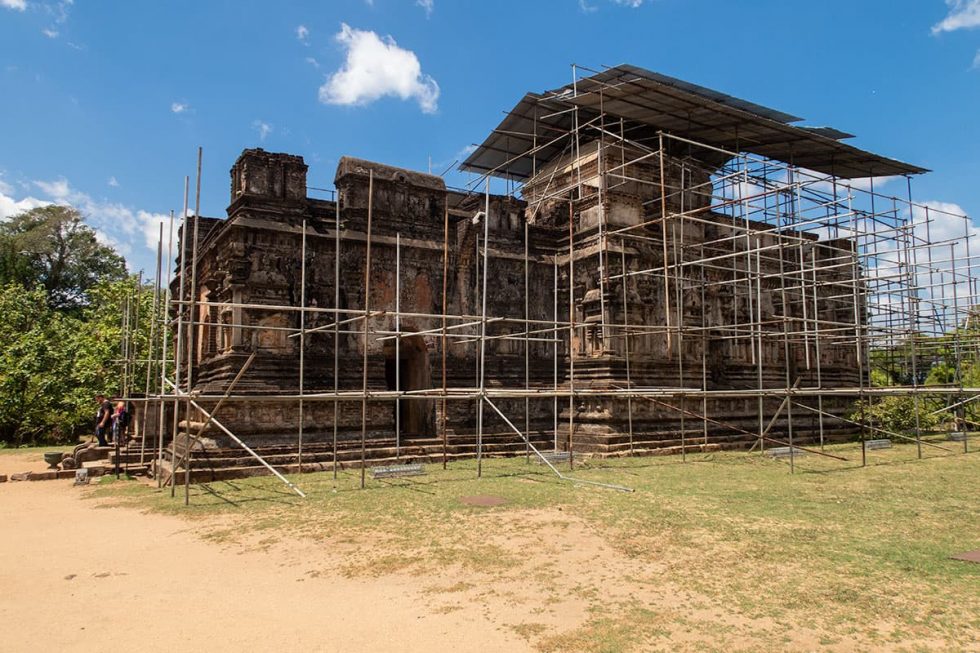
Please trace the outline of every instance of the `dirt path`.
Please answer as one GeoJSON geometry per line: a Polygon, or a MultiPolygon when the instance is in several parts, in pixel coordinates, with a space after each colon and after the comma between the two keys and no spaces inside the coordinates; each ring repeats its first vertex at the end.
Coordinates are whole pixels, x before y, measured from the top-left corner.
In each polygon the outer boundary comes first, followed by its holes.
{"type": "MultiPolygon", "coordinates": [[[[401,522],[395,531],[369,519],[353,531],[316,523],[323,507],[290,513],[286,521],[272,510],[184,519],[117,505],[119,500],[91,498],[93,488],[73,487],[71,480],[0,483],[0,651],[66,650],[82,651],[137,647],[144,651],[172,650],[431,651],[529,651],[707,650],[731,652],[765,650],[952,650],[951,643],[924,626],[911,633],[907,624],[874,614],[852,623],[822,617],[822,610],[785,609],[782,603],[741,604],[738,599],[755,587],[762,592],[808,576],[805,561],[773,566],[766,557],[747,557],[742,544],[693,527],[679,546],[667,529],[605,529],[561,507],[460,511],[427,531],[401,522]],[[247,519],[270,519],[261,529],[247,519]]],[[[811,601],[828,601],[826,591],[860,591],[832,574],[819,582],[811,601]]],[[[29,455],[0,455],[0,473],[38,468],[29,455]]]]}
{"type": "Polygon", "coordinates": [[[261,552],[204,542],[189,530],[189,523],[176,518],[118,508],[100,508],[96,502],[82,498],[88,489],[73,487],[70,481],[5,483],[0,486],[0,624],[0,651],[62,650],[75,651],[139,648],[147,651],[184,649],[224,651],[257,650],[351,651],[366,650],[405,651],[434,650],[472,651],[529,650],[525,639],[495,623],[480,604],[465,604],[435,609],[423,586],[459,579],[421,578],[397,574],[376,578],[348,578],[330,571],[343,562],[314,543],[298,541],[261,552]]]}
{"type": "MultiPolygon", "coordinates": [[[[38,472],[45,471],[49,468],[43,459],[43,454],[33,450],[29,453],[22,453],[14,451],[8,451],[0,454],[0,475],[9,475],[26,472],[38,472]]],[[[53,448],[52,451],[60,451],[60,448],[53,448]]],[[[0,488],[6,487],[0,484],[0,488]]]]}

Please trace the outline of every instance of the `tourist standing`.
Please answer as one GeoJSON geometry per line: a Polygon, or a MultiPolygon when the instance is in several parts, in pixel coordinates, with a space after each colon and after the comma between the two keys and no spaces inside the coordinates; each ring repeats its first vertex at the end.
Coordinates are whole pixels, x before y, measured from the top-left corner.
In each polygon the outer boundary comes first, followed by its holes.
{"type": "Polygon", "coordinates": [[[122,446],[128,440],[127,433],[130,419],[130,415],[127,409],[126,402],[122,401],[118,401],[116,405],[115,411],[112,416],[112,430],[114,441],[117,446],[122,446]]]}
{"type": "Polygon", "coordinates": [[[110,431],[112,423],[113,406],[103,393],[96,396],[96,401],[99,407],[97,413],[95,431],[99,446],[108,446],[106,436],[110,431]]]}

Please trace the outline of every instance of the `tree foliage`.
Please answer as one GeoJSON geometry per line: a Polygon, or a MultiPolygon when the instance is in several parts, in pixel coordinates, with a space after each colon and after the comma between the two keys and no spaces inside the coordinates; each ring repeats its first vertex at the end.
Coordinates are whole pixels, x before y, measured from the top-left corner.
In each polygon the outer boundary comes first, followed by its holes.
{"type": "MultiPolygon", "coordinates": [[[[906,339],[891,346],[870,352],[870,379],[872,387],[908,386],[945,386],[980,387],[980,352],[976,349],[980,338],[980,315],[975,307],[961,325],[946,333],[934,336],[916,334],[914,340],[906,339]]],[[[856,402],[852,414],[853,418],[871,426],[894,432],[907,433],[918,429],[932,429],[943,423],[964,420],[976,424],[980,423],[980,406],[975,402],[964,404],[960,409],[941,410],[963,399],[954,393],[941,396],[924,394],[916,398],[909,395],[884,397],[856,402]]]]}
{"type": "Polygon", "coordinates": [[[131,372],[131,380],[145,382],[145,362],[136,371],[121,362],[122,320],[127,308],[131,317],[131,350],[145,358],[149,338],[152,292],[145,288],[140,291],[138,278],[126,275],[125,260],[111,248],[99,242],[96,232],[84,224],[78,211],[70,207],[53,205],[34,209],[0,222],[0,443],[15,444],[64,441],[90,429],[94,422],[96,393],[119,394],[125,369],[131,372]]]}
{"type": "Polygon", "coordinates": [[[66,379],[70,377],[74,366],[72,352],[64,345],[73,339],[72,329],[74,320],[50,308],[47,295],[43,289],[27,290],[16,284],[9,284],[0,288],[0,440],[16,445],[41,438],[50,430],[56,438],[71,429],[70,402],[66,401],[66,379]]]}
{"type": "MultiPolygon", "coordinates": [[[[30,290],[12,282],[0,288],[0,441],[15,446],[26,443],[69,441],[79,434],[89,432],[94,423],[96,394],[117,395],[123,390],[122,317],[128,308],[131,317],[130,340],[133,357],[146,359],[152,308],[152,289],[145,287],[140,291],[136,276],[117,281],[100,281],[88,290],[88,304],[74,313],[53,308],[46,290],[40,287],[30,290]],[[142,319],[136,323],[137,306],[142,319]]],[[[134,387],[141,392],[145,382],[146,362],[129,367],[134,387]]]]}
{"type": "Polygon", "coordinates": [[[15,283],[29,289],[44,288],[49,306],[59,309],[79,309],[87,304],[89,291],[99,282],[123,280],[126,276],[125,261],[112,248],[100,243],[95,232],[82,222],[82,215],[70,206],[50,205],[27,211],[0,223],[0,285],[15,283]]]}

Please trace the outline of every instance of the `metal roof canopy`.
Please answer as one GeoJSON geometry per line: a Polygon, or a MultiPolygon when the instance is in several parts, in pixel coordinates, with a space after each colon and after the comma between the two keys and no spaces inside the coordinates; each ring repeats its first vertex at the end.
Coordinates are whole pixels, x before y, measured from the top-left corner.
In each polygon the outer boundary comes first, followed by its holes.
{"type": "Polygon", "coordinates": [[[585,125],[585,134],[599,135],[598,131],[587,124],[602,114],[623,120],[623,129],[628,138],[652,140],[659,131],[735,152],[743,151],[842,178],[851,178],[924,173],[926,169],[871,153],[839,141],[852,135],[827,127],[807,127],[790,125],[800,118],[634,66],[620,65],[545,94],[527,93],[478,148],[459,166],[463,170],[521,179],[529,178],[539,166],[562,154],[573,143],[574,109],[579,108],[579,126],[585,125]]]}

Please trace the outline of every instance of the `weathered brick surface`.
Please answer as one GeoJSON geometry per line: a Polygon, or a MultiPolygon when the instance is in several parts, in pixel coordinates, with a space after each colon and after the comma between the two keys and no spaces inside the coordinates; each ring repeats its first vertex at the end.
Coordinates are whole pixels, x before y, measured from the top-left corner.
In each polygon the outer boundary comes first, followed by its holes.
{"type": "MultiPolygon", "coordinates": [[[[262,396],[299,392],[299,312],[280,308],[301,305],[302,227],[306,224],[306,306],[340,312],[307,312],[305,328],[327,327],[365,306],[368,206],[371,210],[370,310],[413,313],[398,320],[390,312],[372,318],[367,339],[356,320],[305,335],[305,393],[341,391],[361,391],[365,345],[369,392],[393,390],[396,352],[404,391],[443,387],[443,342],[439,333],[409,334],[439,328],[444,304],[447,314],[477,316],[482,312],[482,224],[474,221],[480,211],[489,219],[487,315],[498,319],[487,324],[485,380],[488,388],[567,389],[572,355],[577,389],[626,387],[627,354],[633,387],[740,389],[760,387],[759,356],[763,388],[785,388],[788,375],[806,385],[815,383],[814,369],[805,369],[805,345],[780,338],[785,318],[799,325],[805,308],[799,299],[787,299],[774,276],[781,267],[790,278],[802,258],[826,264],[817,300],[822,319],[853,320],[853,304],[828,297],[841,294],[850,275],[848,241],[815,242],[807,237],[756,234],[751,243],[737,237],[732,218],[708,212],[698,220],[671,220],[667,234],[670,257],[703,257],[792,242],[792,256],[762,258],[763,287],[758,298],[719,283],[743,273],[744,257],[728,257],[718,266],[687,266],[677,281],[653,273],[608,280],[622,273],[663,268],[662,227],[657,221],[640,231],[645,237],[625,246],[601,239],[599,230],[657,220],[662,207],[650,190],[659,186],[659,165],[632,165],[628,174],[649,184],[602,182],[594,153],[585,148],[581,172],[585,189],[605,187],[601,204],[595,192],[580,200],[548,195],[550,189],[570,186],[578,170],[563,159],[544,166],[522,191],[532,206],[517,198],[450,191],[438,177],[346,157],[337,164],[337,202],[306,197],[306,166],[301,157],[246,149],[232,168],[231,202],[226,220],[201,219],[198,269],[198,319],[210,323],[194,328],[186,344],[193,348],[195,392],[220,395],[252,351],[260,352],[235,393],[262,396]],[[494,337],[524,330],[525,308],[529,319],[545,322],[575,320],[575,330],[559,329],[555,344],[546,330],[527,341],[494,337]],[[755,351],[752,339],[725,338],[722,328],[749,321],[750,309],[762,312],[763,346],[755,351]],[[574,269],[569,306],[569,220],[574,238],[574,269]],[[637,324],[627,347],[620,328],[596,326],[637,324]],[[669,338],[662,326],[679,324],[691,330],[669,338]],[[406,333],[398,345],[381,337],[397,328],[406,333]]],[[[570,437],[585,449],[610,452],[623,445],[631,403],[633,436],[657,446],[679,446],[679,438],[703,437],[702,425],[689,414],[709,414],[708,438],[728,444],[759,428],[758,402],[754,399],[693,400],[681,406],[620,397],[497,399],[497,405],[519,429],[557,430],[567,442],[570,411],[576,427],[570,437]]],[[[219,421],[251,443],[268,445],[296,441],[299,422],[298,401],[235,400],[222,406],[219,421]]],[[[403,400],[399,415],[406,438],[440,435],[443,416],[451,434],[474,433],[478,407],[475,401],[430,399],[403,400]]],[[[361,437],[362,400],[358,396],[338,403],[308,400],[303,407],[304,441],[325,443],[333,438],[335,419],[340,438],[361,437]]],[[[455,329],[445,351],[447,388],[473,387],[478,382],[479,325],[455,329]]],[[[695,189],[709,178],[681,159],[667,158],[664,183],[686,189],[670,196],[668,211],[707,207],[707,199],[695,189]]],[[[819,362],[825,386],[857,385],[855,351],[836,340],[821,343],[819,362]]],[[[394,437],[396,405],[393,401],[369,400],[365,423],[369,438],[394,437]]],[[[505,433],[510,428],[489,407],[484,409],[484,427],[505,433]]],[[[213,446],[229,446],[228,438],[212,426],[205,435],[213,446]]],[[[814,415],[799,420],[798,436],[817,428],[814,415]]],[[[847,402],[827,399],[823,410],[843,412],[847,402]]],[[[763,401],[766,423],[780,401],[763,401]]],[[[773,434],[786,430],[784,417],[773,426],[773,434]]],[[[827,430],[844,426],[829,419],[827,430]]]]}

